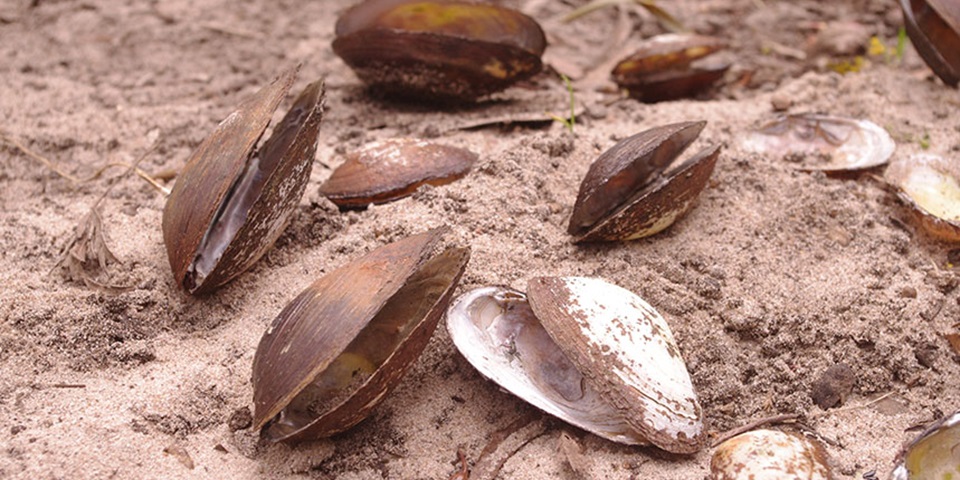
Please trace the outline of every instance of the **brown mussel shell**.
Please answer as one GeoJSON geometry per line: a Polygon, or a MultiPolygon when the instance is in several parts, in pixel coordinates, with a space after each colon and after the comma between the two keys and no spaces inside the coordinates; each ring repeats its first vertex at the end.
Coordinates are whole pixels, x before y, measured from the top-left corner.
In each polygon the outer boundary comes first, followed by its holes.
{"type": "Polygon", "coordinates": [[[517,11],[500,6],[449,0],[369,0],[349,9],[337,22],[333,49],[375,93],[397,96],[402,99],[417,98],[453,102],[469,101],[504,89],[539,72],[542,67],[541,56],[546,46],[545,33],[535,20],[517,11]]]}
{"type": "Polygon", "coordinates": [[[347,429],[359,422],[393,389],[419,356],[435,329],[466,266],[469,255],[468,248],[450,248],[440,253],[434,253],[448,228],[442,227],[380,247],[320,278],[283,309],[261,339],[253,361],[254,423],[270,441],[300,441],[329,436],[347,429]],[[300,394],[308,394],[329,368],[345,356],[371,362],[366,377],[355,378],[355,370],[332,398],[317,398],[323,407],[307,406],[300,394]]]}
{"type": "Polygon", "coordinates": [[[960,81],[960,4],[954,0],[900,0],[906,30],[916,49],[927,64],[946,85],[956,87],[960,81]]]}
{"type": "Polygon", "coordinates": [[[657,102],[690,97],[707,88],[723,77],[731,64],[723,62],[710,62],[703,59],[727,47],[727,41],[718,38],[697,35],[679,34],[666,34],[650,38],[634,53],[618,63],[611,73],[616,83],[633,97],[645,102],[657,102]]]}
{"type": "Polygon", "coordinates": [[[678,166],[674,166],[680,154],[695,140],[707,123],[702,121],[677,123],[653,128],[622,140],[605,152],[593,163],[582,181],[567,232],[575,237],[574,242],[631,240],[655,234],[666,228],[687,211],[708,181],[719,155],[720,146],[708,147],[678,166]]]}
{"type": "Polygon", "coordinates": [[[477,154],[465,149],[409,138],[393,138],[368,144],[358,151],[348,155],[345,162],[338,167],[320,188],[320,192],[342,209],[363,208],[372,203],[383,203],[399,199],[412,194],[423,184],[438,186],[452,182],[466,175],[478,158],[477,154]]]}
{"type": "Polygon", "coordinates": [[[285,117],[275,128],[272,136],[256,151],[256,143],[266,129],[275,110],[295,80],[299,66],[285,72],[270,84],[240,104],[197,148],[178,177],[164,208],[162,229],[169,260],[177,283],[190,293],[208,292],[229,281],[251,266],[266,252],[281,233],[300,200],[310,176],[323,109],[324,91],[321,81],[309,85],[297,99],[285,117]],[[246,169],[259,164],[260,192],[248,197],[236,209],[242,225],[233,221],[235,232],[218,257],[211,255],[207,261],[212,267],[208,273],[198,274],[196,267],[209,237],[215,237],[218,230],[229,229],[219,222],[234,194],[241,190],[239,186],[257,175],[245,177],[246,169]]]}

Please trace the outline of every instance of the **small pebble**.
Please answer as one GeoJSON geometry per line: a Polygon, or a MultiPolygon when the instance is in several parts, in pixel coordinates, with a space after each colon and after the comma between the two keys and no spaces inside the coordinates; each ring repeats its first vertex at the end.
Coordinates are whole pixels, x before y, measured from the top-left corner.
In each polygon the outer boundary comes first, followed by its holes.
{"type": "Polygon", "coordinates": [[[228,425],[231,431],[236,431],[248,428],[252,425],[252,416],[249,408],[245,406],[235,410],[228,420],[228,425]]]}
{"type": "Polygon", "coordinates": [[[825,410],[837,406],[842,405],[846,398],[851,393],[856,382],[856,376],[852,368],[843,363],[832,366],[825,370],[818,380],[811,386],[811,397],[815,404],[825,410]]]}

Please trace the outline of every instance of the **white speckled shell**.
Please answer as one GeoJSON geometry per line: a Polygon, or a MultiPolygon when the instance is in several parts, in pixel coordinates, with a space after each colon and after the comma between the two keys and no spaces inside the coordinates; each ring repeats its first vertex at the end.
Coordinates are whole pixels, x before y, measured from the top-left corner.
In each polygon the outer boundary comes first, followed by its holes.
{"type": "Polygon", "coordinates": [[[516,395],[547,412],[608,439],[626,444],[651,443],[670,452],[693,453],[703,445],[702,414],[690,378],[668,326],[658,312],[632,292],[599,279],[575,277],[531,279],[528,290],[529,308],[520,292],[494,287],[475,290],[462,296],[449,311],[447,322],[452,337],[459,350],[482,373],[516,395]],[[573,365],[582,377],[582,397],[572,403],[559,392],[563,388],[549,388],[535,370],[543,361],[524,363],[523,351],[515,340],[520,335],[497,318],[528,308],[531,323],[538,322],[562,353],[562,363],[573,365]]]}
{"type": "Polygon", "coordinates": [[[717,447],[711,461],[711,480],[829,480],[833,478],[826,455],[821,446],[813,440],[799,435],[773,430],[754,430],[731,438],[717,447]]]}

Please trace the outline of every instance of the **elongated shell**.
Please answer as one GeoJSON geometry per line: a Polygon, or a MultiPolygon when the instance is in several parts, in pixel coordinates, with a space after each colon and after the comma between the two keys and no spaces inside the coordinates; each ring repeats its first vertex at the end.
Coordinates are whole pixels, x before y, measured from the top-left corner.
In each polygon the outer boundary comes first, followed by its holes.
{"type": "Polygon", "coordinates": [[[190,293],[208,292],[229,281],[251,266],[266,252],[281,233],[299,202],[309,178],[317,143],[323,108],[324,90],[321,82],[309,85],[299,97],[269,139],[256,151],[256,143],[266,128],[274,111],[296,78],[298,67],[287,71],[256,94],[242,102],[203,142],[192,155],[178,178],[164,208],[162,227],[169,260],[177,283],[190,293]]]}
{"type": "Polygon", "coordinates": [[[320,188],[321,193],[342,208],[361,208],[373,203],[384,203],[410,195],[422,184],[441,185],[452,182],[466,175],[477,160],[477,155],[469,150],[410,138],[394,138],[368,144],[358,151],[347,156],[346,161],[335,170],[331,176],[320,188]]]}
{"type": "Polygon", "coordinates": [[[568,229],[576,242],[631,240],[655,234],[668,227],[688,210],[707,183],[719,156],[719,146],[709,147],[677,166],[678,157],[698,136],[707,122],[700,121],[672,124],[653,128],[624,139],[603,153],[590,167],[581,184],[568,229]]]}
{"type": "Polygon", "coordinates": [[[447,0],[368,0],[348,10],[337,22],[333,49],[374,91],[395,94],[406,99],[413,97],[443,100],[469,100],[501,90],[516,82],[538,73],[542,69],[541,56],[546,46],[545,34],[535,20],[515,10],[494,5],[447,0]]]}
{"type": "Polygon", "coordinates": [[[820,444],[814,440],[800,435],[773,430],[754,430],[731,438],[717,447],[711,461],[711,480],[829,480],[834,478],[825,452],[820,444]]]}
{"type": "Polygon", "coordinates": [[[549,413],[610,440],[628,444],[652,444],[672,452],[691,453],[700,449],[703,441],[701,412],[690,378],[668,326],[659,313],[631,292],[599,279],[576,277],[543,277],[530,280],[528,295],[505,288],[489,287],[469,292],[457,300],[448,313],[448,328],[458,349],[480,372],[514,394],[549,413]]]}
{"type": "Polygon", "coordinates": [[[895,467],[892,473],[892,480],[943,480],[960,478],[960,410],[944,417],[930,426],[908,445],[903,450],[898,456],[895,467]]]}
{"type": "Polygon", "coordinates": [[[747,134],[742,141],[744,149],[761,154],[780,156],[789,161],[798,161],[797,168],[802,170],[836,172],[873,168],[887,163],[897,146],[886,130],[870,121],[814,114],[798,114],[782,116],[754,131],[747,134]]]}
{"type": "Polygon", "coordinates": [[[960,241],[960,162],[933,155],[914,155],[892,162],[885,173],[885,178],[899,190],[899,196],[911,209],[918,222],[927,232],[936,237],[948,241],[960,241]]]}
{"type": "Polygon", "coordinates": [[[451,295],[465,268],[469,254],[469,249],[452,248],[440,253],[433,252],[448,228],[442,228],[419,234],[379,248],[319,279],[284,308],[261,339],[253,361],[254,424],[271,441],[297,441],[332,435],[359,423],[394,388],[425,347],[448,303],[451,295]]]}
{"type": "Polygon", "coordinates": [[[956,87],[960,79],[960,4],[954,0],[900,0],[906,30],[918,52],[927,64],[945,84],[956,87]]]}

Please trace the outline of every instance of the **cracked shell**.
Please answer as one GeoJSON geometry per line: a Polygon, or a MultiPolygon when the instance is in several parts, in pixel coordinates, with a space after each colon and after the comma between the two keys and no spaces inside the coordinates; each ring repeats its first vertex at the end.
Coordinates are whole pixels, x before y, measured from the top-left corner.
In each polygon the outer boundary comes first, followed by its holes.
{"type": "Polygon", "coordinates": [[[275,110],[295,80],[299,66],[286,71],[271,83],[244,101],[206,138],[192,155],[174,185],[163,212],[162,228],[169,261],[177,284],[191,294],[208,292],[231,280],[254,264],[272,245],[282,232],[294,212],[308,182],[316,148],[323,109],[324,91],[322,82],[316,82],[306,87],[269,138],[257,150],[256,143],[265,131],[275,110]]]}
{"type": "Polygon", "coordinates": [[[271,441],[300,441],[329,436],[344,431],[364,419],[400,381],[422,352],[436,327],[467,264],[469,248],[450,248],[440,251],[438,245],[449,229],[444,227],[410,237],[381,247],[323,276],[301,293],[283,309],[260,340],[253,362],[254,421],[262,436],[271,441]]]}
{"type": "Polygon", "coordinates": [[[960,81],[960,4],[954,0],[899,0],[904,17],[905,28],[915,48],[927,64],[942,81],[949,86],[956,87],[960,81]]]}
{"type": "Polygon", "coordinates": [[[447,327],[457,348],[473,366],[500,386],[544,411],[611,441],[627,444],[651,444],[674,453],[694,453],[703,446],[702,413],[690,377],[668,325],[657,311],[630,291],[596,278],[572,277],[541,277],[530,280],[527,294],[503,287],[488,287],[472,290],[457,299],[447,314],[447,327]]]}
{"type": "Polygon", "coordinates": [[[720,146],[712,146],[704,149],[686,161],[678,162],[679,156],[698,136],[706,121],[677,123],[653,128],[622,140],[599,156],[590,167],[582,182],[568,227],[568,233],[574,236],[574,242],[631,240],[653,235],[667,228],[691,208],[698,195],[706,185],[719,157],[720,146]]]}
{"type": "Polygon", "coordinates": [[[477,160],[477,155],[469,150],[410,138],[391,138],[366,145],[358,151],[347,156],[345,162],[339,166],[321,187],[319,192],[343,209],[350,208],[363,208],[372,203],[385,203],[411,195],[423,184],[438,186],[450,183],[466,175],[477,160]]]}
{"type": "Polygon", "coordinates": [[[798,434],[762,429],[743,433],[727,440],[717,447],[711,460],[711,480],[829,480],[834,479],[825,450],[817,441],[798,434]]]}
{"type": "Polygon", "coordinates": [[[900,159],[891,163],[885,173],[885,179],[898,189],[900,198],[909,206],[916,221],[930,234],[945,241],[960,242],[960,163],[949,161],[942,157],[926,154],[919,154],[900,159]]]}
{"type": "Polygon", "coordinates": [[[713,37],[685,34],[665,34],[653,37],[645,41],[636,52],[619,62],[611,72],[615,82],[622,88],[628,90],[631,96],[645,102],[657,102],[690,97],[707,88],[723,77],[730,66],[728,62],[705,58],[727,47],[726,40],[713,37]]]}
{"type": "Polygon", "coordinates": [[[954,478],[960,478],[960,410],[935,422],[902,450],[896,461],[896,465],[891,476],[892,480],[942,480],[954,478]]]}
{"type": "Polygon", "coordinates": [[[333,49],[375,93],[391,94],[402,99],[417,98],[444,101],[469,101],[504,89],[539,72],[542,67],[541,56],[546,46],[545,34],[535,20],[515,10],[494,5],[448,0],[368,0],[348,10],[338,19],[333,49]]]}

